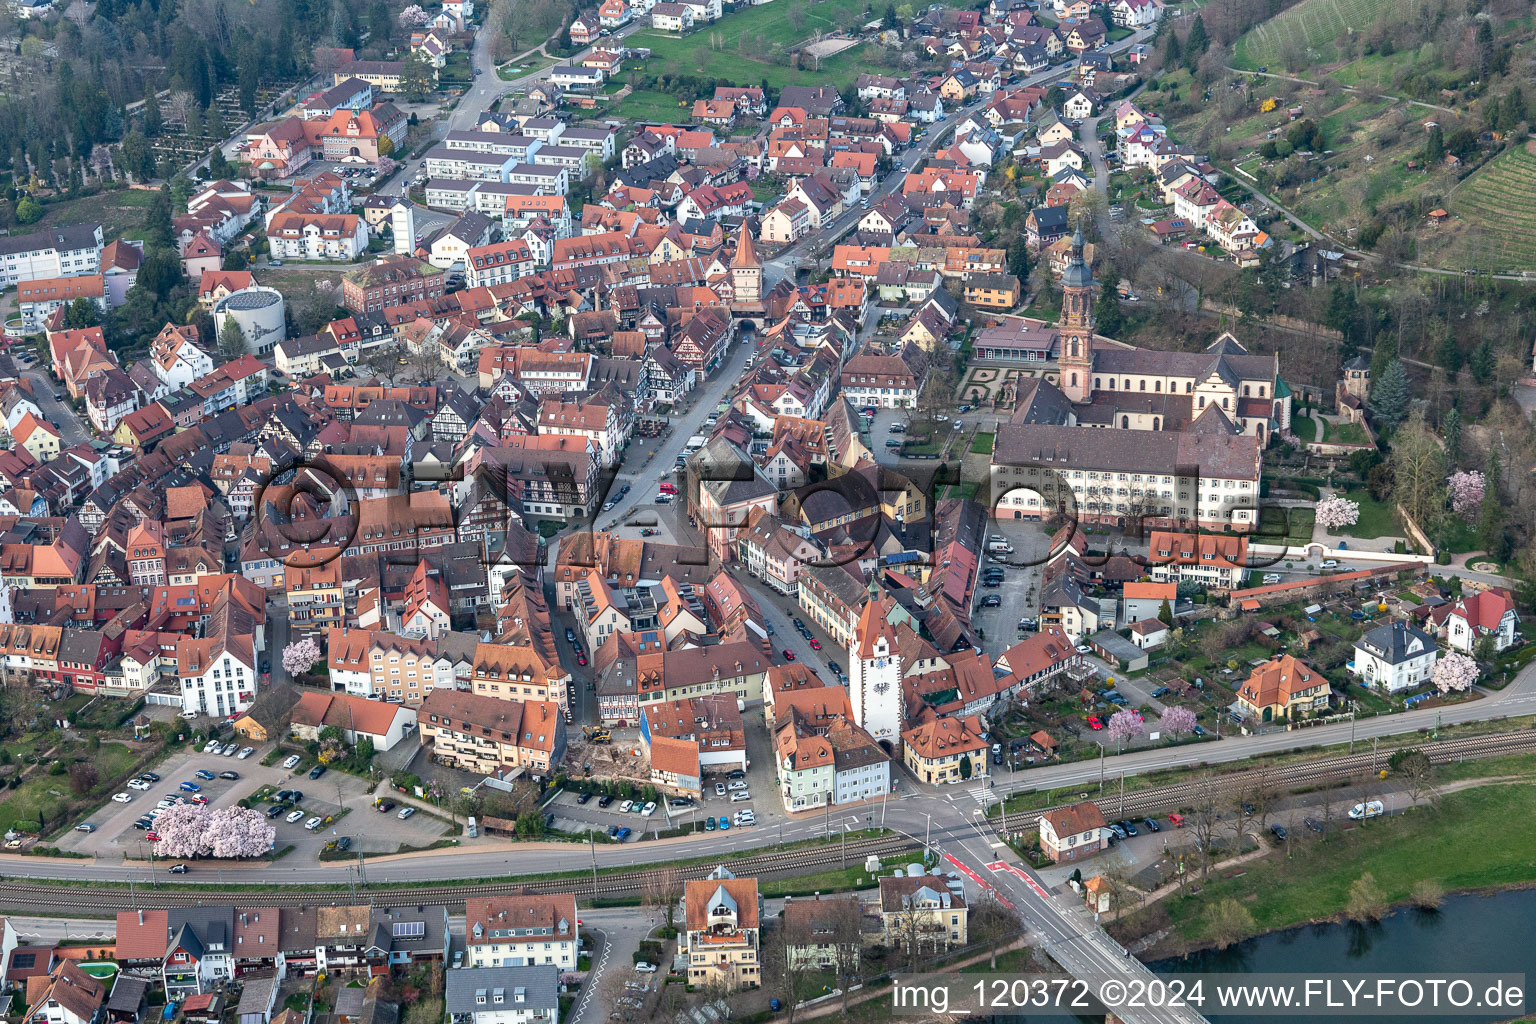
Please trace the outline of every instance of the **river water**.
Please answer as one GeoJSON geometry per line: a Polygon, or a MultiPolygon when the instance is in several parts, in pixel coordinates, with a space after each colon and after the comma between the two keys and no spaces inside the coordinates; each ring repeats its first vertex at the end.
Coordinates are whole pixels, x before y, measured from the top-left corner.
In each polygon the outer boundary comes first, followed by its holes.
{"type": "MultiPolygon", "coordinates": [[[[1471,972],[1526,972],[1528,985],[1536,983],[1536,890],[1516,890],[1490,894],[1450,896],[1436,912],[1401,908],[1376,924],[1336,923],[1303,926],[1260,936],[1222,950],[1204,950],[1180,959],[1161,960],[1150,965],[1155,972],[1184,974],[1273,972],[1302,975],[1324,973],[1372,973],[1395,974],[1471,972]]],[[[1506,1011],[1468,1015],[1400,1017],[1396,1019],[1424,1024],[1475,1024],[1510,1019],[1506,1011]]],[[[1215,1014],[1206,1006],[1207,1016],[1224,1024],[1275,1024],[1287,1018],[1249,1013],[1215,1014]]],[[[1366,1018],[1319,1014],[1305,1019],[1330,1022],[1388,1021],[1393,1017],[1366,1018]]]]}

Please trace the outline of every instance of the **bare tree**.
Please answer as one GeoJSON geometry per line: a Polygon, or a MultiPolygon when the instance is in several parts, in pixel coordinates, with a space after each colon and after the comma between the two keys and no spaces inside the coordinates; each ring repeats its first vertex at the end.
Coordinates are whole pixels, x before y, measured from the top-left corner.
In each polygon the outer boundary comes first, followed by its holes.
{"type": "Polygon", "coordinates": [[[1220,792],[1213,775],[1208,772],[1195,783],[1193,808],[1188,820],[1200,858],[1202,879],[1208,877],[1213,841],[1218,831],[1221,817],[1220,792]]]}
{"type": "Polygon", "coordinates": [[[841,1001],[841,1015],[845,1021],[848,1016],[850,990],[855,983],[862,981],[863,951],[862,920],[863,914],[857,896],[841,902],[833,913],[831,935],[835,968],[841,1001]]]}
{"type": "Polygon", "coordinates": [[[1434,783],[1434,769],[1429,757],[1422,750],[1414,749],[1405,751],[1393,759],[1397,762],[1392,767],[1392,772],[1403,781],[1411,802],[1416,805],[1422,798],[1426,798],[1432,805],[1438,803],[1438,791],[1434,783]]]}
{"type": "Polygon", "coordinates": [[[647,874],[642,884],[641,893],[642,905],[665,915],[667,926],[669,930],[673,927],[677,905],[683,894],[683,885],[680,871],[675,867],[666,867],[653,870],[647,874]]]}
{"type": "Polygon", "coordinates": [[[786,913],[782,915],[772,929],[770,939],[764,945],[763,983],[777,992],[784,1005],[787,1024],[793,1024],[802,994],[802,984],[810,971],[815,967],[814,957],[807,949],[812,943],[811,933],[800,916],[786,913]]]}

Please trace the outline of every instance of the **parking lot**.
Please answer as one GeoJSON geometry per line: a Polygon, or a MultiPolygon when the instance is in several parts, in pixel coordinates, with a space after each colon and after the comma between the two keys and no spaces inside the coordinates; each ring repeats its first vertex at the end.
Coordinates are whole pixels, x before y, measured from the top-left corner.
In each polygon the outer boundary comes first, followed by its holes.
{"type": "Polygon", "coordinates": [[[1023,618],[1038,619],[1043,566],[1050,538],[1038,523],[1002,519],[989,525],[989,536],[1002,536],[1013,546],[1013,552],[984,556],[980,573],[995,568],[1003,573],[1000,586],[988,587],[978,580],[972,622],[985,633],[985,646],[995,658],[1015,643],[1033,634],[1034,630],[1020,631],[1017,624],[1023,618]],[[993,597],[998,603],[994,606],[988,606],[993,597]]]}
{"type": "MultiPolygon", "coordinates": [[[[545,806],[546,813],[555,814],[554,828],[560,831],[579,834],[589,831],[605,832],[619,841],[636,842],[645,836],[691,824],[697,829],[720,831],[720,818],[725,818],[731,828],[754,827],[762,822],[743,823],[737,818],[740,811],[754,811],[755,799],[733,801],[729,790],[723,797],[715,794],[716,781],[705,781],[705,796],[701,799],[691,799],[685,806],[672,806],[672,800],[664,798],[655,802],[651,815],[643,814],[646,804],[645,800],[627,801],[619,798],[594,795],[585,796],[569,791],[562,792],[545,806]]],[[[746,780],[721,780],[719,785],[747,785],[746,780]]]]}
{"type": "MultiPolygon", "coordinates": [[[[284,768],[282,762],[267,767],[259,763],[271,744],[255,744],[253,754],[245,759],[202,752],[202,748],[174,752],[151,770],[162,778],[145,790],[125,789],[131,799],[126,804],[108,800],[85,820],[96,827],[94,832],[70,831],[58,844],[61,848],[100,858],[148,859],[149,852],[148,831],[133,826],[165,797],[205,797],[210,808],[228,807],[263,790],[297,789],[304,795],[296,807],[304,812],[297,821],[288,822],[287,813],[267,820],[276,829],[275,849],[294,846],[293,858],[315,862],[327,843],[343,834],[352,836],[352,849],[367,852],[395,852],[401,845],[424,846],[445,834],[445,822],[422,812],[403,822],[392,815],[385,818],[372,809],[372,791],[368,781],[337,771],[326,771],[320,779],[310,780],[306,773],[311,764],[303,761],[294,771],[284,768]],[[345,813],[335,823],[307,831],[303,824],[312,817],[334,818],[345,813]],[[235,781],[217,777],[226,770],[239,773],[235,781]],[[216,775],[212,780],[196,777],[198,769],[216,775]],[[198,786],[198,791],[185,791],[180,788],[183,782],[198,786]]],[[[264,800],[254,805],[265,813],[272,804],[264,800]]]]}

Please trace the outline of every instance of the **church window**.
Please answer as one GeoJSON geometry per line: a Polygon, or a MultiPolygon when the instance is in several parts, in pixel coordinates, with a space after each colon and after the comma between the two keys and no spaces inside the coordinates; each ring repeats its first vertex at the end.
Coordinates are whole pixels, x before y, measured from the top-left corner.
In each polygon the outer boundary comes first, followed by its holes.
{"type": "Polygon", "coordinates": [[[1161,392],[1161,381],[1154,381],[1154,392],[1159,393],[1161,392]]]}
{"type": "Polygon", "coordinates": [[[1265,394],[1265,386],[1260,384],[1258,391],[1258,397],[1262,398],[1266,397],[1265,394]]]}
{"type": "Polygon", "coordinates": [[[1222,407],[1224,410],[1229,409],[1229,399],[1227,396],[1223,396],[1222,401],[1222,407]]]}
{"type": "Polygon", "coordinates": [[[1141,379],[1139,383],[1139,390],[1145,393],[1146,389],[1146,383],[1145,379],[1141,379]]]}
{"type": "Polygon", "coordinates": [[[1243,387],[1243,397],[1250,397],[1250,386],[1246,384],[1243,387]]]}
{"type": "Polygon", "coordinates": [[[1110,378],[1109,387],[1111,390],[1115,389],[1116,384],[1114,378],[1110,378]]]}
{"type": "Polygon", "coordinates": [[[1200,396],[1198,404],[1199,408],[1204,409],[1206,402],[1205,396],[1200,396]]]}
{"type": "Polygon", "coordinates": [[[1102,389],[1102,385],[1101,378],[1096,377],[1094,380],[1094,389],[1102,389]]]}
{"type": "Polygon", "coordinates": [[[1078,384],[1078,376],[1076,373],[1072,373],[1070,380],[1071,386],[1075,388],[1078,384]]]}
{"type": "Polygon", "coordinates": [[[1129,429],[1129,421],[1128,416],[1122,416],[1122,423],[1121,425],[1123,429],[1129,429]]]}
{"type": "Polygon", "coordinates": [[[1192,382],[1186,380],[1185,385],[1185,393],[1187,394],[1191,393],[1192,389],[1192,382]]]}
{"type": "Polygon", "coordinates": [[[1071,356],[1076,359],[1079,355],[1079,343],[1077,338],[1072,339],[1071,352],[1071,356]]]}
{"type": "Polygon", "coordinates": [[[1131,382],[1129,378],[1125,379],[1124,388],[1126,390],[1131,390],[1131,382]]]}

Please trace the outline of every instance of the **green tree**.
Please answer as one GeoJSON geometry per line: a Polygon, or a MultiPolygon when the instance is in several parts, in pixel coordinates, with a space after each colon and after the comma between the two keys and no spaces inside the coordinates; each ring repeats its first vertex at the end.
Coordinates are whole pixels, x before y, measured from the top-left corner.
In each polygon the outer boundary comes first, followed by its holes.
{"type": "Polygon", "coordinates": [[[28,225],[35,223],[43,217],[46,211],[42,203],[29,195],[22,197],[16,206],[15,217],[18,223],[28,225]]]}
{"type": "Polygon", "coordinates": [[[435,86],[435,70],[423,52],[418,50],[405,60],[400,75],[400,86],[402,94],[408,99],[418,102],[425,99],[432,91],[435,86]]]}
{"type": "Polygon", "coordinates": [[[1485,338],[1474,350],[1468,365],[1474,379],[1481,385],[1488,385],[1493,382],[1496,370],[1497,360],[1491,339],[1485,338]]]}
{"type": "Polygon", "coordinates": [[[1026,236],[1021,232],[1008,249],[1008,271],[1020,280],[1021,287],[1026,285],[1031,268],[1030,255],[1026,236]]]}
{"type": "Polygon", "coordinates": [[[1107,283],[1102,289],[1094,311],[1096,332],[1107,337],[1117,337],[1122,331],[1125,325],[1116,289],[1107,283]]]}
{"type": "Polygon", "coordinates": [[[1442,422],[1442,435],[1446,452],[1446,459],[1448,467],[1454,469],[1460,466],[1460,459],[1463,423],[1459,409],[1453,407],[1446,414],[1442,422]]]}
{"type": "Polygon", "coordinates": [[[1182,61],[1183,52],[1176,31],[1170,29],[1166,34],[1164,53],[1164,67],[1170,70],[1175,69],[1182,61]]]}
{"type": "Polygon", "coordinates": [[[1335,283],[1329,292],[1324,317],[1324,325],[1342,334],[1340,353],[1341,361],[1349,361],[1359,352],[1359,328],[1358,305],[1353,289],[1341,283],[1335,283]]]}
{"type": "Polygon", "coordinates": [[[1184,42],[1184,56],[1186,68],[1193,74],[1197,69],[1200,58],[1210,46],[1210,39],[1201,15],[1197,15],[1184,42]]]}
{"type": "Polygon", "coordinates": [[[233,316],[228,316],[219,333],[218,342],[219,353],[227,359],[232,360],[247,352],[247,345],[246,338],[242,329],[233,316]]]}
{"type": "Polygon", "coordinates": [[[167,188],[162,187],[153,196],[146,210],[144,224],[146,253],[152,253],[157,250],[176,250],[171,197],[167,188]]]}
{"type": "Polygon", "coordinates": [[[1167,598],[1164,598],[1157,613],[1157,617],[1165,626],[1172,627],[1174,620],[1173,610],[1167,598]]]}
{"type": "Polygon", "coordinates": [[[151,139],[159,135],[163,127],[163,119],[158,95],[152,83],[146,89],[143,107],[143,134],[151,139]]]}
{"type": "Polygon", "coordinates": [[[1444,160],[1446,152],[1443,131],[1437,123],[1428,130],[1422,152],[1423,161],[1428,164],[1436,164],[1444,160]]]}
{"type": "Polygon", "coordinates": [[[1485,472],[1485,485],[1477,525],[1477,541],[1484,551],[1501,561],[1507,556],[1505,526],[1505,511],[1500,494],[1499,483],[1502,469],[1497,448],[1490,451],[1485,472]]]}
{"type": "Polygon", "coordinates": [[[1373,380],[1368,406],[1376,422],[1389,429],[1401,422],[1406,414],[1409,397],[1409,381],[1402,362],[1394,359],[1380,377],[1373,380]]]}
{"type": "Polygon", "coordinates": [[[1461,367],[1462,357],[1460,347],[1453,330],[1446,324],[1437,352],[1436,359],[1439,366],[1445,370],[1448,375],[1454,376],[1461,367]]]}
{"type": "Polygon", "coordinates": [[[1372,354],[1371,367],[1371,378],[1374,388],[1374,382],[1379,380],[1385,373],[1389,365],[1398,358],[1398,349],[1395,334],[1382,334],[1377,336],[1372,354]]]}
{"type": "Polygon", "coordinates": [[[117,158],[120,168],[142,182],[152,177],[154,172],[154,159],[147,137],[137,129],[132,129],[124,136],[118,148],[117,158]]]}
{"type": "Polygon", "coordinates": [[[241,271],[247,269],[249,262],[245,250],[237,249],[232,249],[223,256],[222,269],[226,271],[241,271]]]}
{"type": "Polygon", "coordinates": [[[888,4],[885,9],[883,20],[883,28],[893,30],[899,28],[900,24],[894,4],[888,4]]]}
{"type": "Polygon", "coordinates": [[[959,766],[959,772],[962,780],[968,780],[972,777],[973,771],[973,765],[969,754],[962,756],[959,766]]]}
{"type": "Polygon", "coordinates": [[[78,329],[96,326],[100,325],[100,311],[96,304],[89,298],[82,296],[74,300],[67,308],[65,315],[66,329],[78,329]]]}

